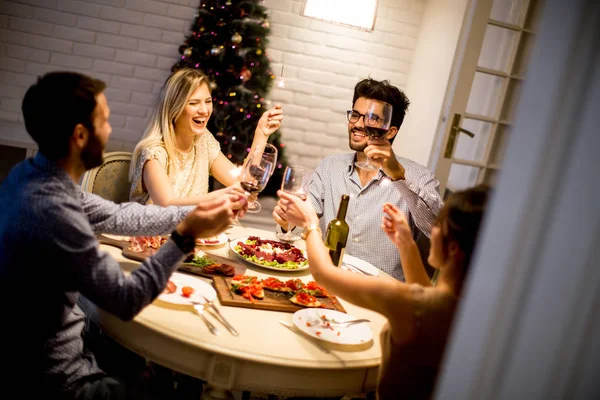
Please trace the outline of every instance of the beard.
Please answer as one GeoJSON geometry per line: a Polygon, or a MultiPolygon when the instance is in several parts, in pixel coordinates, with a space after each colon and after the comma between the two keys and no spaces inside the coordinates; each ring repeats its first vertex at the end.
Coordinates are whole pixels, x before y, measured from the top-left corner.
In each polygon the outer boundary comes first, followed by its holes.
{"type": "Polygon", "coordinates": [[[358,152],[364,152],[364,149],[368,146],[367,142],[363,143],[364,144],[357,143],[353,143],[352,138],[353,133],[351,132],[355,131],[360,133],[365,134],[364,130],[357,128],[352,128],[354,129],[349,129],[349,146],[351,150],[358,152]]]}
{"type": "Polygon", "coordinates": [[[103,164],[104,160],[103,154],[104,150],[104,147],[96,135],[95,132],[91,132],[90,138],[87,143],[85,147],[82,149],[81,156],[82,161],[87,171],[88,170],[97,167],[103,164]]]}

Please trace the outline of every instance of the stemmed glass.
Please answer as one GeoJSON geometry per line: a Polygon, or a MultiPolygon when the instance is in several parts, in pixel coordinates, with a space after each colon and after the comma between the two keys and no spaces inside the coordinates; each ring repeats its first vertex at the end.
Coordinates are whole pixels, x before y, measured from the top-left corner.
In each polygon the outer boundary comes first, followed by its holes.
{"type": "MultiPolygon", "coordinates": [[[[378,140],[386,135],[390,127],[393,109],[392,104],[377,100],[372,100],[363,119],[364,123],[364,130],[370,141],[373,139],[378,140]]],[[[373,164],[373,160],[367,157],[366,161],[360,162],[358,161],[354,163],[356,167],[366,170],[377,170],[381,167],[373,164]]],[[[352,117],[349,113],[349,118],[353,118],[352,117]]]]}
{"type": "MultiPolygon", "coordinates": [[[[277,150],[272,144],[265,144],[265,147],[256,148],[252,155],[246,161],[240,173],[239,178],[240,184],[248,196],[252,194],[261,192],[267,184],[269,179],[273,172],[276,164],[277,150]]],[[[261,204],[255,201],[248,204],[248,212],[258,213],[261,209],[261,204]]]]}
{"type": "MultiPolygon", "coordinates": [[[[258,185],[258,190],[254,192],[260,193],[265,187],[268,182],[268,180],[273,174],[277,164],[278,149],[274,145],[267,143],[263,146],[256,148],[252,157],[253,163],[258,163],[259,167],[268,169],[269,171],[267,180],[262,185],[258,185]]],[[[247,213],[256,213],[260,212],[262,208],[259,202],[256,200],[248,204],[247,213]]],[[[246,168],[244,168],[240,176],[243,183],[243,175],[245,174],[246,168]]]]}
{"type": "MultiPolygon", "coordinates": [[[[307,200],[308,187],[310,175],[307,169],[301,167],[291,166],[287,166],[284,172],[281,188],[281,190],[301,198],[303,200],[307,200]]],[[[299,235],[292,233],[292,224],[288,222],[288,228],[286,233],[278,233],[277,237],[282,240],[292,242],[301,239],[299,235]]]]}

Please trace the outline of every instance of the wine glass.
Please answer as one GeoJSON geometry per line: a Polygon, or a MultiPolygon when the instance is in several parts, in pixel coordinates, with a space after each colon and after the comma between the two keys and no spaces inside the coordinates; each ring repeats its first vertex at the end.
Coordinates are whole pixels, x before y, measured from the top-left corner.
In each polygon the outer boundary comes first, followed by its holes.
{"type": "MultiPolygon", "coordinates": [[[[276,158],[276,154],[271,151],[277,149],[273,146],[269,144],[264,148],[257,148],[246,161],[240,173],[239,180],[248,197],[252,194],[261,192],[265,187],[275,167],[276,158]],[[268,151],[264,150],[270,146],[273,148],[268,151]]],[[[248,204],[248,212],[258,213],[261,209],[261,205],[256,201],[248,204]]]]}
{"type": "MultiPolygon", "coordinates": [[[[306,200],[308,191],[309,190],[308,186],[310,175],[306,168],[294,166],[287,166],[284,172],[281,188],[281,190],[301,198],[302,200],[306,200]]],[[[278,233],[277,237],[282,240],[292,242],[301,239],[299,235],[292,233],[292,224],[288,222],[288,228],[286,233],[278,233]]]]}
{"type": "MultiPolygon", "coordinates": [[[[267,180],[261,187],[260,184],[257,193],[262,191],[268,182],[268,178],[272,176],[276,167],[278,152],[277,148],[273,144],[266,143],[265,145],[255,149],[253,156],[251,158],[255,161],[259,159],[260,167],[269,169],[269,172],[267,180]]],[[[249,203],[247,211],[249,213],[256,213],[260,212],[262,208],[259,202],[256,200],[249,203]]],[[[241,175],[245,174],[243,169],[241,175]]]]}
{"type": "MultiPolygon", "coordinates": [[[[364,130],[366,135],[369,136],[369,140],[378,140],[384,137],[390,128],[393,109],[392,104],[377,100],[371,100],[368,109],[363,118],[364,130]]],[[[358,161],[354,163],[356,167],[366,170],[377,170],[381,167],[373,164],[373,160],[367,157],[366,161],[360,162],[358,161]]],[[[350,114],[348,118],[352,118],[350,114]]]]}

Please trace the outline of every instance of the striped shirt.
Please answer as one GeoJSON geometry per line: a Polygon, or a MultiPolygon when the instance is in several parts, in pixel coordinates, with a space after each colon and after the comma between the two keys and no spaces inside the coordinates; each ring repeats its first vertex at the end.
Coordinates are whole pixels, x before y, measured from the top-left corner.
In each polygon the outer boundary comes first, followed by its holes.
{"type": "Polygon", "coordinates": [[[321,228],[325,235],[327,224],[336,217],[342,194],[348,194],[350,198],[346,219],[350,229],[345,253],[368,262],[397,279],[404,280],[398,249],[389,239],[381,226],[383,204],[387,202],[394,204],[406,214],[415,240],[422,231],[428,238],[443,202],[439,194],[439,183],[431,172],[424,167],[408,159],[396,156],[401,165],[405,168],[405,180],[392,181],[381,168],[375,177],[363,187],[354,166],[355,153],[343,153],[326,157],[316,168],[310,184],[310,199],[320,218],[321,228]]]}
{"type": "Polygon", "coordinates": [[[102,373],[96,364],[94,356],[84,349],[82,336],[86,316],[77,304],[80,294],[85,296],[99,307],[125,320],[131,319],[161,293],[168,279],[185,254],[171,241],[167,241],[154,256],[149,258],[128,276],[124,275],[118,262],[100,248],[95,234],[100,232],[131,236],[166,234],[171,231],[192,207],[171,207],[145,206],[135,203],[117,204],[81,190],[64,171],[38,152],[34,158],[23,161],[15,166],[0,187],[0,202],[3,208],[0,219],[0,302],[3,306],[2,318],[7,324],[3,330],[4,345],[12,347],[14,356],[3,355],[3,365],[16,373],[14,379],[25,379],[47,394],[68,391],[68,386],[80,379],[102,373]]]}

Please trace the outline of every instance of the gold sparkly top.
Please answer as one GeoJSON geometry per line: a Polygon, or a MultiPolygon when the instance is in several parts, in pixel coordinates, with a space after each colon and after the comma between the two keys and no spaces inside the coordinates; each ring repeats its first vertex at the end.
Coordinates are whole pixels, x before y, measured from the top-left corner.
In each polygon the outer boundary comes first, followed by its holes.
{"type": "MultiPolygon", "coordinates": [[[[176,150],[177,158],[176,163],[179,168],[179,173],[169,172],[169,181],[177,198],[183,198],[201,195],[208,193],[208,186],[210,170],[212,163],[220,153],[220,145],[210,132],[206,131],[198,140],[190,152],[186,153],[176,150]]],[[[142,182],[143,167],[148,160],[152,159],[157,160],[168,172],[169,158],[164,145],[158,145],[142,149],[135,171],[130,192],[130,200],[143,204],[152,204],[149,194],[144,190],[142,182]]]]}

